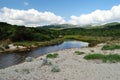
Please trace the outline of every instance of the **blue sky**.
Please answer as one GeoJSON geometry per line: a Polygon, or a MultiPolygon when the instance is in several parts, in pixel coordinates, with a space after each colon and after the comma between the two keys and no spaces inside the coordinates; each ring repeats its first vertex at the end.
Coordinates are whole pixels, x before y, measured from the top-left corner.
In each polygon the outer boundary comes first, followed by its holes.
{"type": "Polygon", "coordinates": [[[5,7],[6,7],[10,9],[21,10],[26,10],[26,11],[30,9],[34,9],[40,12],[47,12],[45,11],[50,12],[55,14],[55,15],[63,17],[65,21],[69,21],[72,15],[79,17],[83,14],[89,14],[97,10],[109,10],[114,6],[118,6],[120,4],[120,0],[18,0],[20,1],[16,0],[0,0],[0,9],[1,9],[5,7]]]}

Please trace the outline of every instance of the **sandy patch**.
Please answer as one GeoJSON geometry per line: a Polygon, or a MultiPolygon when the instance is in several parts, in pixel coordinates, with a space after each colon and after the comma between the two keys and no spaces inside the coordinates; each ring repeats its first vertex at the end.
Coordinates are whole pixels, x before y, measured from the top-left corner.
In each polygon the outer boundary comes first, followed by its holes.
{"type": "Polygon", "coordinates": [[[95,47],[91,48],[82,48],[68,49],[55,52],[59,54],[58,58],[53,59],[49,59],[53,64],[54,65],[58,65],[60,69],[60,72],[56,72],[56,73],[51,72],[51,66],[46,65],[41,67],[42,63],[42,62],[41,58],[45,58],[45,55],[38,58],[31,62],[25,62],[21,64],[6,68],[7,69],[1,69],[0,72],[0,80],[120,80],[120,63],[103,63],[99,61],[88,61],[82,58],[87,54],[91,53],[95,53],[110,54],[108,53],[116,54],[120,54],[120,50],[112,50],[102,51],[101,48],[104,44],[100,44],[95,47]],[[81,51],[86,53],[82,55],[77,55],[73,53],[76,51],[81,51]]]}

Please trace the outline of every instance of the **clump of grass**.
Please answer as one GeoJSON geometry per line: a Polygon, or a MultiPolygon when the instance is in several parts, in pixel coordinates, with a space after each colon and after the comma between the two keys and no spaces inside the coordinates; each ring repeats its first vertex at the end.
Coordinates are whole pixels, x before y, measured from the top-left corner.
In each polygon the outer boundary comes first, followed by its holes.
{"type": "Polygon", "coordinates": [[[27,74],[31,73],[30,72],[29,69],[23,69],[22,71],[27,74]]]}
{"type": "Polygon", "coordinates": [[[94,50],[91,50],[91,52],[94,52],[94,50]]]}
{"type": "Polygon", "coordinates": [[[86,54],[84,52],[76,51],[75,50],[75,54],[79,55],[86,54]]]}
{"type": "Polygon", "coordinates": [[[60,68],[58,66],[54,65],[53,67],[52,65],[51,72],[60,72],[60,68]]]}
{"type": "Polygon", "coordinates": [[[115,63],[116,62],[120,62],[120,55],[116,54],[108,54],[110,55],[105,55],[104,59],[103,57],[103,62],[110,62],[115,63]]]}
{"type": "Polygon", "coordinates": [[[4,51],[5,49],[4,48],[0,46],[0,50],[4,51]]]}
{"type": "Polygon", "coordinates": [[[50,58],[57,58],[58,57],[58,53],[53,53],[55,54],[47,54],[47,56],[45,57],[50,58]]]}
{"type": "Polygon", "coordinates": [[[104,45],[102,48],[102,50],[109,50],[120,49],[120,45],[104,45]]]}
{"type": "Polygon", "coordinates": [[[96,54],[89,54],[85,56],[84,55],[84,59],[88,60],[95,59],[100,59],[104,58],[104,55],[99,53],[94,53],[96,54]]]}
{"type": "Polygon", "coordinates": [[[110,63],[120,62],[120,55],[116,54],[111,54],[105,55],[98,53],[100,54],[96,53],[98,54],[89,54],[85,56],[84,55],[84,59],[88,60],[92,60],[97,59],[102,60],[104,62],[112,62],[110,63]]]}
{"type": "Polygon", "coordinates": [[[46,59],[43,59],[42,65],[52,65],[52,62],[49,60],[45,58],[46,59]]]}

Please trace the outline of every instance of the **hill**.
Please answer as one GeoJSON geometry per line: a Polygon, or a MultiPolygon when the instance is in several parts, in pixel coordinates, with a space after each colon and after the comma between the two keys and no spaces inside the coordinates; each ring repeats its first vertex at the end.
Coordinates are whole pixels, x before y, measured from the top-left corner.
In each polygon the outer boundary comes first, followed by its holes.
{"type": "Polygon", "coordinates": [[[120,38],[120,23],[111,23],[99,26],[99,29],[98,27],[90,28],[79,27],[75,25],[70,25],[66,24],[60,25],[52,25],[40,27],[32,28],[34,27],[29,27],[21,26],[13,25],[2,22],[0,22],[0,32],[1,36],[0,37],[0,41],[3,40],[9,39],[10,40],[13,42],[20,41],[48,41],[54,39],[59,38],[59,35],[65,36],[66,35],[79,35],[84,36],[105,37],[109,37],[120,38]],[[59,30],[53,30],[53,28],[63,28],[59,30]]]}

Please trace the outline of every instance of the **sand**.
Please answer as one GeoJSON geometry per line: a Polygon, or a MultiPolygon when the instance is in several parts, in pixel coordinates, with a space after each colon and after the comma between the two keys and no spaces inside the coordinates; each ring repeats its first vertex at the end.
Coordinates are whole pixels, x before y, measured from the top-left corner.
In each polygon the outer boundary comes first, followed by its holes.
{"type": "Polygon", "coordinates": [[[60,54],[59,55],[57,58],[53,59],[47,59],[53,63],[53,65],[57,65],[60,69],[60,72],[51,72],[51,67],[53,66],[47,65],[42,66],[41,67],[43,59],[42,61],[41,58],[45,58],[46,55],[38,57],[38,58],[31,62],[25,62],[21,64],[9,67],[4,69],[0,69],[0,80],[120,80],[120,63],[104,63],[98,60],[94,60],[88,61],[82,58],[87,54],[91,53],[95,53],[110,54],[108,53],[115,54],[120,54],[120,50],[112,50],[102,51],[101,48],[104,44],[100,44],[96,46],[91,48],[83,48],[67,49],[55,52],[56,53],[60,54]],[[82,55],[76,55],[74,52],[77,51],[81,51],[86,53],[82,55]]]}

